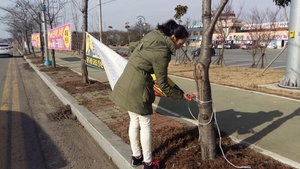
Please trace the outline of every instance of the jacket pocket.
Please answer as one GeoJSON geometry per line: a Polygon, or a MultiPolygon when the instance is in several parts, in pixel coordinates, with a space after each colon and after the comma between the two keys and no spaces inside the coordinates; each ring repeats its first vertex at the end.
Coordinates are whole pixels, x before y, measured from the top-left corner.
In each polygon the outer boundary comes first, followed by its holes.
{"type": "Polygon", "coordinates": [[[145,84],[144,86],[143,93],[143,102],[146,103],[153,103],[155,99],[155,96],[153,88],[153,84],[149,85],[145,84]]]}

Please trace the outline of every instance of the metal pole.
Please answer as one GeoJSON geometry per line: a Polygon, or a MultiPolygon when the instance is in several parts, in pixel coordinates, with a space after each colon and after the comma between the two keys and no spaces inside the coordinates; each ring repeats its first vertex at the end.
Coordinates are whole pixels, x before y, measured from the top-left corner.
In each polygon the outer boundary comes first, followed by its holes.
{"type": "Polygon", "coordinates": [[[299,9],[300,5],[300,1],[294,0],[292,0],[290,6],[290,20],[288,28],[289,28],[289,34],[288,43],[287,54],[286,70],[285,75],[281,80],[279,84],[280,87],[283,87],[295,89],[300,89],[300,73],[299,75],[300,69],[300,50],[299,46],[300,42],[300,26],[299,22],[300,16],[300,11],[299,9]]]}
{"type": "Polygon", "coordinates": [[[49,59],[48,43],[47,34],[46,16],[45,13],[46,9],[45,0],[42,0],[42,14],[43,30],[44,46],[45,53],[46,57],[44,64],[46,66],[50,66],[51,64],[50,60],[49,59]]]}
{"type": "Polygon", "coordinates": [[[139,25],[139,38],[141,41],[141,25],[139,25]]]}
{"type": "Polygon", "coordinates": [[[286,45],[277,56],[273,59],[261,73],[260,75],[262,75],[270,66],[280,55],[284,52],[287,47],[287,45],[286,45]]]}
{"type": "Polygon", "coordinates": [[[102,41],[102,15],[101,4],[101,0],[98,0],[99,10],[99,32],[100,36],[99,39],[101,43],[102,41]]]}
{"type": "Polygon", "coordinates": [[[141,39],[141,28],[146,22],[145,18],[143,16],[139,15],[136,19],[136,25],[140,26],[139,27],[140,33],[140,41],[141,39]]]}

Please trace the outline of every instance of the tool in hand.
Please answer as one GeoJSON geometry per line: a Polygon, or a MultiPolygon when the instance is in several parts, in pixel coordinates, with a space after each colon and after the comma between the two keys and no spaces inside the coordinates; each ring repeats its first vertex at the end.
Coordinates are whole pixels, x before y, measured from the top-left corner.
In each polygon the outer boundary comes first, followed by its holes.
{"type": "Polygon", "coordinates": [[[187,94],[187,97],[190,99],[195,99],[196,97],[197,96],[193,93],[194,94],[187,94]]]}

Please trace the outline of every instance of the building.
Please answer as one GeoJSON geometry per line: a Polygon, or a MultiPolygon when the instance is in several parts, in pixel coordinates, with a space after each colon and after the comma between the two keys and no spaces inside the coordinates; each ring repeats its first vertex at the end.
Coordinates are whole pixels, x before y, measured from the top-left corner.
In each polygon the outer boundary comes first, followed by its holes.
{"type": "MultiPolygon", "coordinates": [[[[246,44],[261,45],[267,45],[272,42],[276,47],[283,47],[287,44],[288,38],[288,22],[279,22],[257,23],[244,23],[237,20],[234,11],[230,11],[226,13],[222,13],[217,22],[215,26],[215,29],[213,33],[212,42],[216,46],[223,43],[234,43],[240,45],[246,44]]],[[[194,46],[201,45],[202,34],[203,28],[201,27],[193,27],[195,26],[187,28],[191,35],[189,39],[190,45],[194,46]]]]}

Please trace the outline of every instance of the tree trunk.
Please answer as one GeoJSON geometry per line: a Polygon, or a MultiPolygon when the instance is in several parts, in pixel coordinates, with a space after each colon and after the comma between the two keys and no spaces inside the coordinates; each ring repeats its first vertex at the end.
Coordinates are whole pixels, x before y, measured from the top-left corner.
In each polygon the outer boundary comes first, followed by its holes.
{"type": "Polygon", "coordinates": [[[262,54],[261,64],[261,68],[264,68],[264,63],[265,53],[262,54]]]}
{"type": "MultiPolygon", "coordinates": [[[[55,54],[55,50],[53,49],[51,49],[52,64],[52,67],[56,68],[56,63],[55,54]]],[[[48,15],[49,20],[50,28],[53,29],[53,19],[49,16],[48,15]]]]}
{"type": "Polygon", "coordinates": [[[86,39],[87,25],[88,19],[87,21],[88,15],[87,11],[88,7],[88,0],[83,0],[82,5],[83,3],[82,15],[83,13],[83,23],[82,28],[83,36],[82,47],[82,51],[81,68],[82,78],[82,82],[86,84],[87,83],[89,82],[88,76],[87,65],[85,64],[86,56],[86,39]]]}
{"type": "Polygon", "coordinates": [[[252,54],[252,66],[251,64],[250,68],[255,68],[256,66],[255,59],[255,55],[252,54]]]}
{"type": "Polygon", "coordinates": [[[212,101],[210,83],[208,74],[209,66],[206,64],[202,64],[201,62],[197,62],[195,65],[195,73],[194,71],[196,81],[199,101],[198,103],[199,111],[200,112],[198,116],[199,123],[200,123],[198,127],[199,129],[199,138],[202,155],[202,159],[209,159],[211,160],[215,158],[216,152],[216,140],[214,126],[214,120],[213,118],[211,122],[210,120],[213,115],[212,108],[212,104],[211,99],[212,101]],[[201,124],[205,124],[208,123],[207,125],[203,125],[201,124]]]}
{"type": "Polygon", "coordinates": [[[201,53],[199,59],[195,64],[194,76],[197,85],[199,114],[198,116],[199,124],[198,126],[199,130],[199,139],[202,157],[202,159],[206,159],[213,160],[216,155],[216,139],[214,125],[214,120],[213,116],[214,116],[212,105],[212,99],[211,88],[209,78],[209,68],[211,61],[212,34],[217,20],[228,1],[229,0],[222,0],[220,7],[216,11],[214,16],[212,19],[211,10],[211,0],[202,0],[202,11],[203,29],[203,33],[201,47],[201,53]]]}
{"type": "Polygon", "coordinates": [[[55,55],[55,50],[53,49],[51,50],[52,60],[52,65],[55,69],[56,68],[56,64],[55,55]]]}
{"type": "Polygon", "coordinates": [[[34,58],[36,58],[36,54],[33,46],[31,45],[32,50],[33,52],[34,58]]]}
{"type": "Polygon", "coordinates": [[[222,46],[223,46],[221,49],[217,49],[219,50],[219,55],[217,59],[212,63],[214,64],[223,66],[227,66],[225,64],[224,55],[224,45],[222,42],[222,46]]]}

